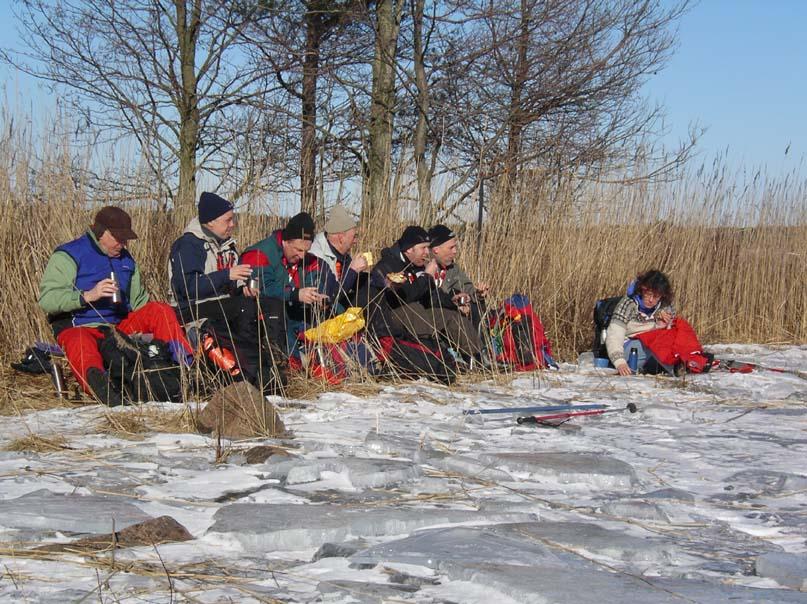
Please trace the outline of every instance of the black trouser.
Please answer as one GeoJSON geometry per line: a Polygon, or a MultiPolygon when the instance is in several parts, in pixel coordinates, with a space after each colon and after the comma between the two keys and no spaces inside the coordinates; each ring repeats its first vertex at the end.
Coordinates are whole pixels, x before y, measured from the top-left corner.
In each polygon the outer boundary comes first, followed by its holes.
{"type": "Polygon", "coordinates": [[[284,304],[279,299],[262,296],[258,299],[242,296],[233,296],[199,303],[191,309],[177,311],[181,321],[185,324],[202,319],[207,319],[205,328],[214,335],[226,347],[234,347],[241,369],[252,378],[257,369],[261,364],[261,356],[270,353],[275,357],[273,364],[285,363],[285,353],[279,353],[285,349],[284,304]]]}

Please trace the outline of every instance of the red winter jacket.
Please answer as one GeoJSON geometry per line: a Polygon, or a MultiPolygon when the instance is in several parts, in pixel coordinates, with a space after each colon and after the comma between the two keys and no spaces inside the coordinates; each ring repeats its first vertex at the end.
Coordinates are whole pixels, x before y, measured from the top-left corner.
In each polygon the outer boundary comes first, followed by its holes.
{"type": "Polygon", "coordinates": [[[668,365],[674,365],[679,361],[683,361],[690,372],[695,373],[700,373],[706,368],[707,360],[703,353],[702,347],[693,329],[689,323],[680,317],[676,317],[669,329],[656,329],[638,334],[633,338],[640,341],[644,347],[650,350],[660,363],[668,365]]]}

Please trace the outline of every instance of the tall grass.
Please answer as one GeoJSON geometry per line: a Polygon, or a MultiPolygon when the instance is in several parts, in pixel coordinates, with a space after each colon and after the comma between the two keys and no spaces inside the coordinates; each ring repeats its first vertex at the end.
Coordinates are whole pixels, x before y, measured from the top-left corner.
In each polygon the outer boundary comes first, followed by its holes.
{"type": "MultiPolygon", "coordinates": [[[[674,284],[679,311],[692,322],[705,343],[725,341],[774,343],[807,341],[807,213],[805,180],[797,173],[776,181],[759,174],[747,179],[741,174],[731,175],[721,163],[685,172],[677,182],[651,186],[582,182],[572,177],[556,180],[525,177],[519,184],[518,204],[504,204],[502,194],[494,190],[489,197],[491,207],[480,235],[474,224],[452,223],[460,231],[463,250],[459,261],[476,280],[491,284],[493,300],[517,291],[530,295],[561,358],[570,359],[590,345],[592,305],[597,298],[620,293],[635,273],[653,267],[666,271],[674,284]]],[[[166,200],[145,196],[133,198],[113,185],[88,187],[61,142],[31,143],[32,138],[7,125],[0,140],[0,347],[5,361],[18,355],[34,339],[50,339],[50,330],[36,302],[40,277],[53,248],[85,231],[99,206],[114,203],[130,210],[139,239],[130,246],[144,273],[146,284],[154,298],[167,299],[167,260],[169,248],[191,216],[157,210],[166,200]]],[[[397,211],[377,214],[362,229],[361,248],[377,251],[395,241],[404,223],[397,211]]],[[[267,235],[282,219],[276,215],[241,212],[238,238],[243,248],[267,235]]],[[[120,165],[120,173],[132,174],[132,165],[120,165]]],[[[148,179],[144,176],[138,189],[148,191],[148,179]]],[[[409,191],[396,191],[397,198],[403,199],[409,191]]]]}

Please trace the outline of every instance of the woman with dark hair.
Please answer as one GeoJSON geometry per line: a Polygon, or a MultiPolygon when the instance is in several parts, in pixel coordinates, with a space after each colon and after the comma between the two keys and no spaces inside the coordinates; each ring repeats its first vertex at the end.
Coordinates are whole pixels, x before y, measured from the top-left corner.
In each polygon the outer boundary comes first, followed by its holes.
{"type": "Polygon", "coordinates": [[[632,349],[637,351],[637,371],[648,373],[657,372],[662,369],[672,372],[673,367],[660,363],[653,354],[648,351],[639,339],[634,338],[640,334],[654,330],[671,328],[674,323],[675,315],[672,305],[674,294],[669,280],[663,272],[656,270],[650,270],[640,274],[628,289],[628,294],[617,303],[606,332],[606,346],[609,358],[620,375],[626,376],[632,373],[627,361],[632,349]]]}

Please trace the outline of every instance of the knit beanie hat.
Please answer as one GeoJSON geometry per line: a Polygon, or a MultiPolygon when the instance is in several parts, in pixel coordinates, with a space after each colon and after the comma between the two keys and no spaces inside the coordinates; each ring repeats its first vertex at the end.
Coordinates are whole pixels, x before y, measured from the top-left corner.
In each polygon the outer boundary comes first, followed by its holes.
{"type": "Polygon", "coordinates": [[[358,225],[355,220],[344,207],[337,205],[332,208],[329,214],[329,217],[324,226],[324,231],[329,234],[342,233],[354,228],[358,225]]]}
{"type": "Polygon", "coordinates": [[[424,228],[417,226],[407,226],[398,241],[399,248],[403,252],[420,243],[429,243],[429,235],[424,228]]]}
{"type": "Polygon", "coordinates": [[[284,241],[288,241],[297,239],[301,239],[313,242],[315,230],[315,223],[311,216],[305,212],[301,212],[291,218],[282,232],[282,237],[284,241]]]}
{"type": "Polygon", "coordinates": [[[234,209],[233,204],[227,200],[214,193],[208,192],[203,192],[200,197],[198,207],[199,220],[200,224],[205,224],[214,220],[229,211],[234,209]]]}
{"type": "Polygon", "coordinates": [[[428,234],[430,241],[430,248],[435,248],[452,239],[456,238],[456,234],[449,228],[444,225],[435,225],[429,230],[428,234]]]}

